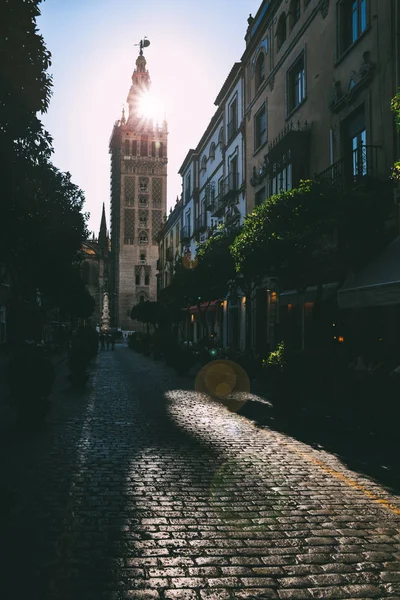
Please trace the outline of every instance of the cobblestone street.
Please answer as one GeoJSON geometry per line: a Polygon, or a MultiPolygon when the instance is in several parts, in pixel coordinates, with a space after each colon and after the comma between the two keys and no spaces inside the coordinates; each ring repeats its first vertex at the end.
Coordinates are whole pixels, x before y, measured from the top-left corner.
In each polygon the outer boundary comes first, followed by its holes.
{"type": "Polygon", "coordinates": [[[72,394],[65,384],[46,430],[28,437],[7,432],[1,443],[2,483],[12,493],[12,508],[2,513],[2,572],[0,598],[4,600],[178,599],[223,600],[231,598],[278,599],[400,598],[400,504],[398,499],[367,478],[346,469],[335,456],[314,449],[283,434],[267,429],[259,429],[251,422],[193,391],[191,378],[178,378],[165,366],[119,345],[114,352],[100,352],[86,394],[72,394]]]}

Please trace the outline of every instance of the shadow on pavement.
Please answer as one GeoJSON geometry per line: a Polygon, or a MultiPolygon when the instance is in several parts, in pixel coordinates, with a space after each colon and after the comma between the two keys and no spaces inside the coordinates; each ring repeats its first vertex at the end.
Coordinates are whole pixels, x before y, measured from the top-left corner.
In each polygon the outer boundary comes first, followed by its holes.
{"type": "Polygon", "coordinates": [[[366,475],[384,486],[396,495],[400,495],[400,461],[399,438],[394,436],[383,437],[371,432],[361,424],[355,425],[348,421],[325,415],[314,414],[310,411],[297,411],[293,413],[289,410],[282,414],[266,401],[266,397],[259,395],[261,401],[248,402],[238,413],[252,420],[257,426],[269,428],[294,437],[318,450],[325,450],[335,455],[350,469],[366,475]]]}

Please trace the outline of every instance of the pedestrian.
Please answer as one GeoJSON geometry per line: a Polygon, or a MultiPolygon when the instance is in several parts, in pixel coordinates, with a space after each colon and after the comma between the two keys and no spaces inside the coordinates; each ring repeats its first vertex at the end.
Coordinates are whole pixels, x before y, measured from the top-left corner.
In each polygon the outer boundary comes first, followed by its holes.
{"type": "Polygon", "coordinates": [[[101,350],[105,350],[105,336],[103,332],[100,335],[100,340],[101,350]]]}
{"type": "Polygon", "coordinates": [[[108,333],[106,336],[106,343],[107,351],[109,350],[110,342],[110,337],[108,333]]]}

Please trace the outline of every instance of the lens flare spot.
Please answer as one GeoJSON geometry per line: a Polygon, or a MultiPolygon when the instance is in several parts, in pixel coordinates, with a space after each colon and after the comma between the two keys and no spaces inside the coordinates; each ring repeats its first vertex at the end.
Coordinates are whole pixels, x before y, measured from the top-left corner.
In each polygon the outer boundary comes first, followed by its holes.
{"type": "Polygon", "coordinates": [[[250,391],[250,382],[247,374],[242,367],[232,361],[216,359],[210,362],[203,367],[197,375],[195,383],[195,390],[209,396],[225,405],[230,411],[236,412],[246,403],[248,395],[250,391]]]}

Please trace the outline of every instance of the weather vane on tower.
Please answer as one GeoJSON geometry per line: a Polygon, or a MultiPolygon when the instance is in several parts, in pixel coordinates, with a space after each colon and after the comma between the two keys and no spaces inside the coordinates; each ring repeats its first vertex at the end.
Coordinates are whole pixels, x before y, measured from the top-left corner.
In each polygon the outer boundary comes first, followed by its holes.
{"type": "Polygon", "coordinates": [[[140,46],[140,56],[144,55],[143,54],[143,48],[147,47],[150,45],[150,41],[148,40],[146,36],[144,36],[143,40],[140,40],[139,44],[135,44],[135,46],[140,46]]]}

